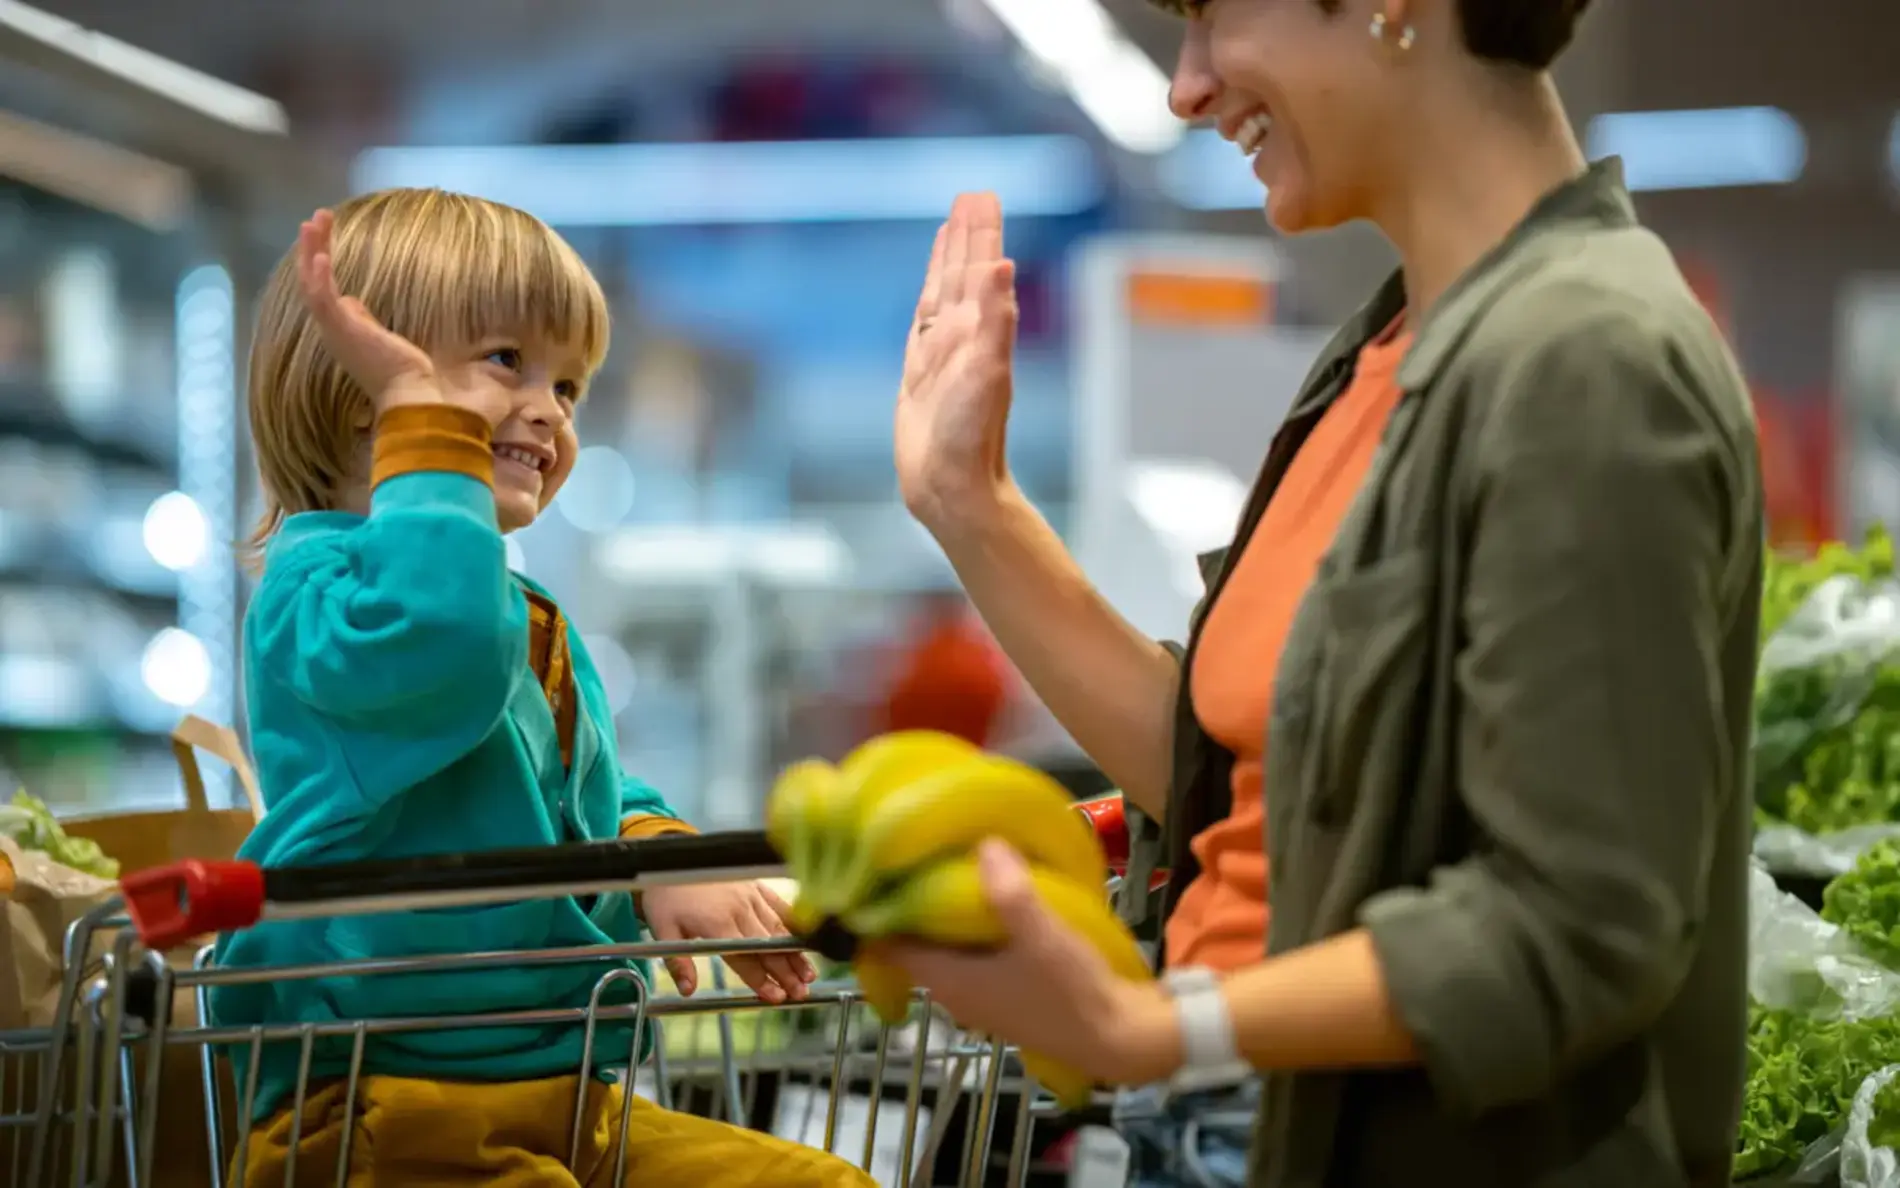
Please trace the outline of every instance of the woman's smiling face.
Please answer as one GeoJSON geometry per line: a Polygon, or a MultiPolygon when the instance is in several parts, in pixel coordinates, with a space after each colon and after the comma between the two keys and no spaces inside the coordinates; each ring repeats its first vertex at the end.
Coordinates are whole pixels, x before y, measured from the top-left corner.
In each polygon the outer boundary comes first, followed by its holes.
{"type": "Polygon", "coordinates": [[[1267,188],[1267,214],[1273,225],[1286,234],[1332,227],[1370,214],[1403,105],[1402,76],[1410,50],[1401,48],[1396,27],[1383,40],[1373,35],[1374,17],[1383,11],[1383,0],[1207,0],[1191,11],[1170,94],[1173,111],[1184,120],[1211,122],[1252,164],[1255,175],[1267,188]]]}

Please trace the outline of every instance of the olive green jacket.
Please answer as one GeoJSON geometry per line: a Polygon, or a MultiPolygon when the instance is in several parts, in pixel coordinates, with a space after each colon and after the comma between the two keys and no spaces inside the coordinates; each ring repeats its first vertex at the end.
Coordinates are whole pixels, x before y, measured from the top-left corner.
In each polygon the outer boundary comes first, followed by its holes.
{"type": "MultiPolygon", "coordinates": [[[[1373,937],[1397,1009],[1424,1054],[1417,1070],[1267,1076],[1252,1182],[1257,1187],[1625,1188],[1726,1184],[1743,1080],[1751,700],[1757,645],[1764,521],[1752,404],[1731,355],[1659,239],[1639,226],[1613,160],[1554,192],[1426,315],[1398,375],[1404,391],[1367,480],[1296,616],[1280,665],[1266,738],[1271,954],[1362,927],[1373,937]]],[[[1273,444],[1232,548],[1204,559],[1210,586],[1185,652],[1188,665],[1207,609],[1302,440],[1349,379],[1358,349],[1404,309],[1397,277],[1327,347],[1273,444]]],[[[1175,889],[1195,873],[1188,840],[1229,811],[1229,756],[1198,727],[1184,691],[1177,710],[1175,775],[1166,830],[1175,889]]]]}

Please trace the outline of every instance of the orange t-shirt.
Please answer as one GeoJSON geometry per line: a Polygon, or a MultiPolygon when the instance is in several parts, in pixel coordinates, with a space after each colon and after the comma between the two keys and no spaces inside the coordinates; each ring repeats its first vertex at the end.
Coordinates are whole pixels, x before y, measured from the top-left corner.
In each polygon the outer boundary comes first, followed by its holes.
{"type": "Polygon", "coordinates": [[[1181,894],[1167,927],[1167,955],[1171,965],[1202,965],[1222,972],[1263,960],[1269,915],[1262,764],[1276,672],[1290,624],[1364,479],[1400,393],[1396,376],[1410,336],[1389,332],[1361,350],[1351,383],[1322,417],[1289,466],[1206,619],[1189,678],[1192,705],[1202,729],[1233,754],[1231,813],[1191,841],[1201,872],[1181,894]]]}

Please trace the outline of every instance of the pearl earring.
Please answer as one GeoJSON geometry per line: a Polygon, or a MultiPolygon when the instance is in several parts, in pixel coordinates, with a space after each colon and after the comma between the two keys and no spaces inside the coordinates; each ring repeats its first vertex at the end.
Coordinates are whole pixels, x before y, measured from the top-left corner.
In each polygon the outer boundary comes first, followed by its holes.
{"type": "MultiPolygon", "coordinates": [[[[1370,35],[1376,40],[1382,42],[1388,41],[1388,20],[1384,11],[1373,15],[1370,26],[1370,35]]],[[[1408,51],[1412,48],[1416,40],[1416,29],[1408,23],[1401,29],[1397,38],[1392,44],[1401,52],[1408,51]]]]}

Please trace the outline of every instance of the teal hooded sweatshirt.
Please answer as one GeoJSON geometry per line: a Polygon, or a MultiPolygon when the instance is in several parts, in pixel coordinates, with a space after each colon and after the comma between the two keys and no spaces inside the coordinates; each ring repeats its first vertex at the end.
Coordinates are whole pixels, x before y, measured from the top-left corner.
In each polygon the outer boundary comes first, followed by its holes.
{"type": "MultiPolygon", "coordinates": [[[[613,839],[630,815],[676,816],[654,789],[623,774],[602,682],[576,632],[567,632],[578,699],[571,764],[563,766],[553,711],[529,660],[529,590],[544,593],[508,569],[491,489],[479,480],[451,472],[404,473],[377,485],[368,516],[319,511],[289,516],[271,544],[245,623],[245,679],[252,744],[267,811],[239,855],[267,868],[613,839]]],[[[641,940],[641,925],[627,893],[264,924],[217,941],[216,962],[234,968],[623,943],[641,940]]],[[[597,979],[621,961],[565,966],[510,965],[442,973],[285,978],[213,988],[210,1014],[218,1026],[322,1023],[586,1007],[597,979]]],[[[369,1036],[362,1072],[462,1081],[531,1079],[579,1072],[583,1034],[575,1023],[452,1027],[369,1036]]],[[[299,1078],[301,1043],[295,1038],[263,1046],[252,1118],[261,1121],[286,1104],[299,1078]]],[[[348,1075],[352,1043],[348,1035],[316,1041],[308,1074],[313,1080],[348,1075]]],[[[625,1064],[634,1037],[625,1023],[596,1032],[595,1062],[625,1064]]],[[[248,1045],[232,1048],[240,1087],[246,1082],[248,1045]]],[[[635,991],[622,981],[604,1001],[630,1002],[635,991]]]]}

